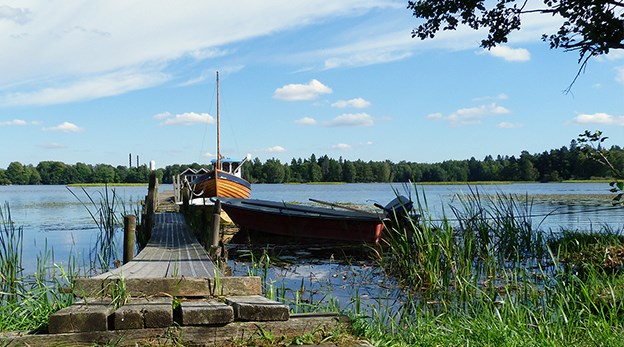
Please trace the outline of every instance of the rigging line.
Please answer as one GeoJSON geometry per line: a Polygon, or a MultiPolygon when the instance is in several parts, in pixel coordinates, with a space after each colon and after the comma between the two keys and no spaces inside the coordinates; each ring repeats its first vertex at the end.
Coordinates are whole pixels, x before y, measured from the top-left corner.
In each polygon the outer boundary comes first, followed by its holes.
{"type": "MultiPolygon", "coordinates": [[[[198,162],[203,166],[203,162],[206,156],[204,155],[207,150],[205,150],[206,139],[208,132],[208,128],[211,124],[215,124],[213,123],[206,123],[202,137],[202,139],[199,150],[198,157],[199,155],[198,162]]],[[[216,91],[216,85],[214,85],[212,90],[210,94],[211,96],[207,113],[210,115],[210,110],[212,110],[214,103],[215,105],[216,91]]],[[[213,118],[217,116],[212,116],[213,118]]]]}
{"type": "MultiPolygon", "coordinates": [[[[220,89],[221,98],[220,102],[221,106],[221,113],[226,115],[226,117],[229,121],[226,122],[226,126],[228,130],[233,143],[234,143],[234,149],[238,152],[240,152],[240,147],[237,140],[237,133],[236,128],[240,128],[240,123],[239,126],[234,126],[235,122],[233,122],[233,112],[229,112],[229,102],[230,100],[226,97],[224,97],[223,86],[221,86],[220,89]]],[[[223,120],[221,123],[223,129],[223,120]]]]}

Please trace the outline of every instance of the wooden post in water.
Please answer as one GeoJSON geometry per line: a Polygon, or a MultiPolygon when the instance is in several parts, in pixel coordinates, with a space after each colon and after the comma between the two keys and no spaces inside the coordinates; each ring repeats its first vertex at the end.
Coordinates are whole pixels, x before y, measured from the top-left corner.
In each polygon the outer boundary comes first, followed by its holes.
{"type": "Polygon", "coordinates": [[[182,190],[182,212],[186,212],[189,210],[190,196],[190,189],[186,187],[185,186],[182,190]]]}
{"type": "Polygon", "coordinates": [[[132,215],[124,215],[124,237],[123,260],[123,264],[125,264],[132,260],[134,256],[135,248],[136,222],[136,216],[132,215]]]}
{"type": "Polygon", "coordinates": [[[216,261],[216,259],[219,255],[220,227],[221,202],[217,199],[214,205],[213,215],[212,232],[212,240],[210,248],[210,254],[213,260],[216,261]]]}
{"type": "Polygon", "coordinates": [[[151,233],[153,225],[154,218],[157,202],[157,181],[155,172],[151,171],[149,178],[148,193],[146,199],[144,224],[145,224],[144,230],[147,241],[151,237],[151,233]]]}

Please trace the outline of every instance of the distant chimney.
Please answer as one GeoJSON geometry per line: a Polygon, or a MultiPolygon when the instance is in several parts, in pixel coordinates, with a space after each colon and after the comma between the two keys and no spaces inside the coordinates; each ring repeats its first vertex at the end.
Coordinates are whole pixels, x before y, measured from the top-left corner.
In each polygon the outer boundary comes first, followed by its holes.
{"type": "Polygon", "coordinates": [[[133,167],[132,166],[132,155],[130,152],[129,157],[129,168],[133,167]]]}
{"type": "Polygon", "coordinates": [[[139,165],[139,155],[137,155],[136,162],[136,166],[138,169],[139,165]]]}

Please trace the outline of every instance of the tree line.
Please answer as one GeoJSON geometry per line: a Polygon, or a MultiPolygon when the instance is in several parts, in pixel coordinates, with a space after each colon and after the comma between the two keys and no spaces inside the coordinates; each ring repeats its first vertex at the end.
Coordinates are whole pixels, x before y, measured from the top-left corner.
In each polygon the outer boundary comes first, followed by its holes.
{"type": "MultiPolygon", "coordinates": [[[[438,163],[421,163],[402,161],[395,163],[388,161],[373,161],[334,159],[325,155],[318,157],[313,154],[308,158],[294,158],[288,163],[282,163],[279,159],[271,158],[262,163],[258,157],[250,162],[246,162],[244,168],[244,178],[253,183],[287,183],[332,182],[362,183],[377,182],[464,182],[487,181],[529,181],[549,182],[575,179],[582,180],[602,178],[610,178],[611,174],[608,168],[588,156],[574,139],[569,145],[535,154],[523,150],[519,156],[487,156],[482,160],[471,158],[467,160],[449,160],[438,163]]],[[[79,183],[148,183],[150,170],[146,165],[136,167],[114,166],[106,164],[89,165],[84,163],[68,164],[56,161],[44,161],[35,166],[12,161],[6,169],[0,169],[0,184],[31,185],[43,184],[48,185],[61,185],[79,183]]],[[[174,177],[189,167],[196,169],[210,166],[194,163],[189,165],[176,164],[157,169],[156,174],[161,183],[172,183],[174,177]]],[[[605,151],[614,167],[624,168],[624,150],[618,146],[613,146],[605,151]]]]}

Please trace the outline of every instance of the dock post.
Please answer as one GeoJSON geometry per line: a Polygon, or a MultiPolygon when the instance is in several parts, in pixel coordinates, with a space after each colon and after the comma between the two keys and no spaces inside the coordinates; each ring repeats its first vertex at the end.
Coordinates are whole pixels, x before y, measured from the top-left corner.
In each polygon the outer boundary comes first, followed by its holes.
{"type": "Polygon", "coordinates": [[[182,210],[183,212],[187,212],[189,210],[190,196],[190,191],[188,188],[184,187],[182,190],[182,210]]]}
{"type": "Polygon", "coordinates": [[[145,220],[144,218],[145,226],[144,231],[147,237],[147,241],[151,236],[153,226],[155,211],[157,207],[157,193],[157,180],[155,172],[151,172],[149,177],[148,192],[146,199],[145,214],[145,220]]]}
{"type": "Polygon", "coordinates": [[[216,199],[214,206],[213,214],[212,233],[212,240],[210,248],[210,254],[214,262],[219,255],[218,255],[220,236],[220,224],[221,204],[220,200],[216,199]]]}
{"type": "Polygon", "coordinates": [[[136,216],[132,215],[124,215],[124,237],[123,260],[123,264],[126,264],[134,258],[135,246],[136,224],[136,216]]]}

